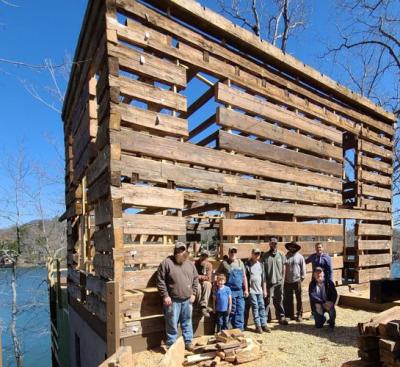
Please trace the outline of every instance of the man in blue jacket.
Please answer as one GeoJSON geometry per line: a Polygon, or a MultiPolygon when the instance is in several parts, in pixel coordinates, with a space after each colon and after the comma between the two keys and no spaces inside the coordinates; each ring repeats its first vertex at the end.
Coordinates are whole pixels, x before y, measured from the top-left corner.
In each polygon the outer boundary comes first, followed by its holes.
{"type": "Polygon", "coordinates": [[[312,265],[312,270],[314,271],[316,267],[318,267],[322,268],[325,275],[325,278],[330,279],[333,283],[333,270],[331,256],[330,258],[329,254],[323,252],[323,245],[320,243],[316,243],[315,246],[315,253],[309,256],[306,260],[306,264],[311,263],[312,265]]]}
{"type": "Polygon", "coordinates": [[[337,292],[334,283],[329,278],[325,278],[323,269],[320,267],[316,267],[313,273],[313,279],[310,283],[309,288],[309,294],[311,307],[315,322],[316,328],[322,328],[326,321],[328,320],[328,324],[331,329],[334,329],[336,316],[335,305],[337,298],[337,292]],[[328,319],[326,316],[327,313],[328,319]]]}

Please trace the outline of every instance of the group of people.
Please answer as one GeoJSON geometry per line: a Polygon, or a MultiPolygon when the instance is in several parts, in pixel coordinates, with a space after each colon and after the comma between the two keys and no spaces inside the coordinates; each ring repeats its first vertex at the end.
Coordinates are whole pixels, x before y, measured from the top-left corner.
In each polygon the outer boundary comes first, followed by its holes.
{"type": "Polygon", "coordinates": [[[208,259],[209,255],[207,251],[202,251],[198,260],[191,262],[186,246],[183,242],[176,242],[173,255],[166,258],[160,265],[157,272],[157,285],[163,304],[166,332],[166,347],[172,346],[178,336],[178,324],[181,326],[186,349],[191,351],[193,334],[192,321],[192,309],[195,302],[200,306],[202,314],[206,317],[211,317],[210,312],[214,313],[217,331],[231,328],[238,328],[242,330],[246,329],[250,308],[252,311],[257,333],[272,332],[267,324],[271,301],[271,298],[276,312],[276,317],[281,325],[289,324],[286,316],[293,308],[294,296],[296,300],[296,309],[295,320],[301,323],[303,314],[302,285],[306,275],[306,263],[312,263],[313,276],[309,286],[309,297],[316,328],[322,328],[326,321],[330,328],[334,329],[336,316],[335,307],[337,294],[333,280],[332,262],[330,256],[324,253],[322,243],[316,243],[314,254],[305,259],[300,253],[301,246],[295,242],[286,243],[287,255],[277,250],[278,242],[277,238],[271,238],[268,251],[263,254],[259,248],[253,249],[248,260],[244,263],[238,256],[238,247],[232,246],[214,274],[212,264],[208,259]],[[211,294],[213,307],[209,307],[211,294]]]}

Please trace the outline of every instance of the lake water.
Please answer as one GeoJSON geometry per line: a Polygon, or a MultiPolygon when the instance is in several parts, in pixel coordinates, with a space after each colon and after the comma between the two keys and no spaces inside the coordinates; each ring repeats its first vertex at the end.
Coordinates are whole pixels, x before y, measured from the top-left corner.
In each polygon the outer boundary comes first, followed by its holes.
{"type": "MultiPolygon", "coordinates": [[[[24,355],[24,366],[28,367],[32,366],[37,367],[51,367],[50,336],[50,321],[48,299],[48,290],[46,281],[47,271],[45,267],[35,267],[33,268],[21,268],[17,270],[17,300],[19,311],[17,322],[17,330],[22,344],[22,348],[24,355]]],[[[11,297],[12,295],[10,286],[11,274],[11,269],[0,269],[0,326],[3,348],[3,363],[4,367],[11,367],[16,366],[13,352],[10,332],[11,306],[11,297]]]]}

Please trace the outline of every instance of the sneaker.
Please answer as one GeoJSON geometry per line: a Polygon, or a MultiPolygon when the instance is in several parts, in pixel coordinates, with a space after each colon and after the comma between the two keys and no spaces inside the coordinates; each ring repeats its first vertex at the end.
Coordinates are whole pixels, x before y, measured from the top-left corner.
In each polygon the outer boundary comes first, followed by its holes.
{"type": "Polygon", "coordinates": [[[289,324],[286,318],[282,317],[284,318],[282,318],[279,320],[279,324],[284,325],[288,325],[289,324]]]}
{"type": "Polygon", "coordinates": [[[185,350],[191,352],[193,352],[194,348],[193,344],[191,343],[187,344],[185,344],[185,350]]]}
{"type": "Polygon", "coordinates": [[[297,321],[295,322],[302,322],[303,320],[302,316],[297,316],[295,320],[297,321]]]}
{"type": "Polygon", "coordinates": [[[261,326],[257,326],[255,332],[258,334],[262,334],[263,332],[263,330],[261,326]]]}
{"type": "Polygon", "coordinates": [[[266,325],[263,325],[262,328],[263,331],[267,333],[271,333],[271,329],[266,325]]]}
{"type": "Polygon", "coordinates": [[[201,311],[203,316],[206,317],[210,317],[210,313],[208,311],[206,307],[203,307],[201,311]]]}

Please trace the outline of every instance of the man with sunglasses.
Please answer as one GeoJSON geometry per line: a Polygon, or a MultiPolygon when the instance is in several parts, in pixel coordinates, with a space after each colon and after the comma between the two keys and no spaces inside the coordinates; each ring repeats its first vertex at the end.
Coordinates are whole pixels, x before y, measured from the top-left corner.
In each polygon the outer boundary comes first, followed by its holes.
{"type": "Polygon", "coordinates": [[[245,304],[244,297],[248,298],[248,286],[245,268],[243,263],[237,256],[237,248],[233,246],[229,248],[228,257],[222,261],[217,271],[217,273],[225,274],[227,281],[226,285],[231,289],[232,301],[231,313],[229,318],[232,328],[239,328],[240,330],[244,330],[244,320],[245,304]]]}

